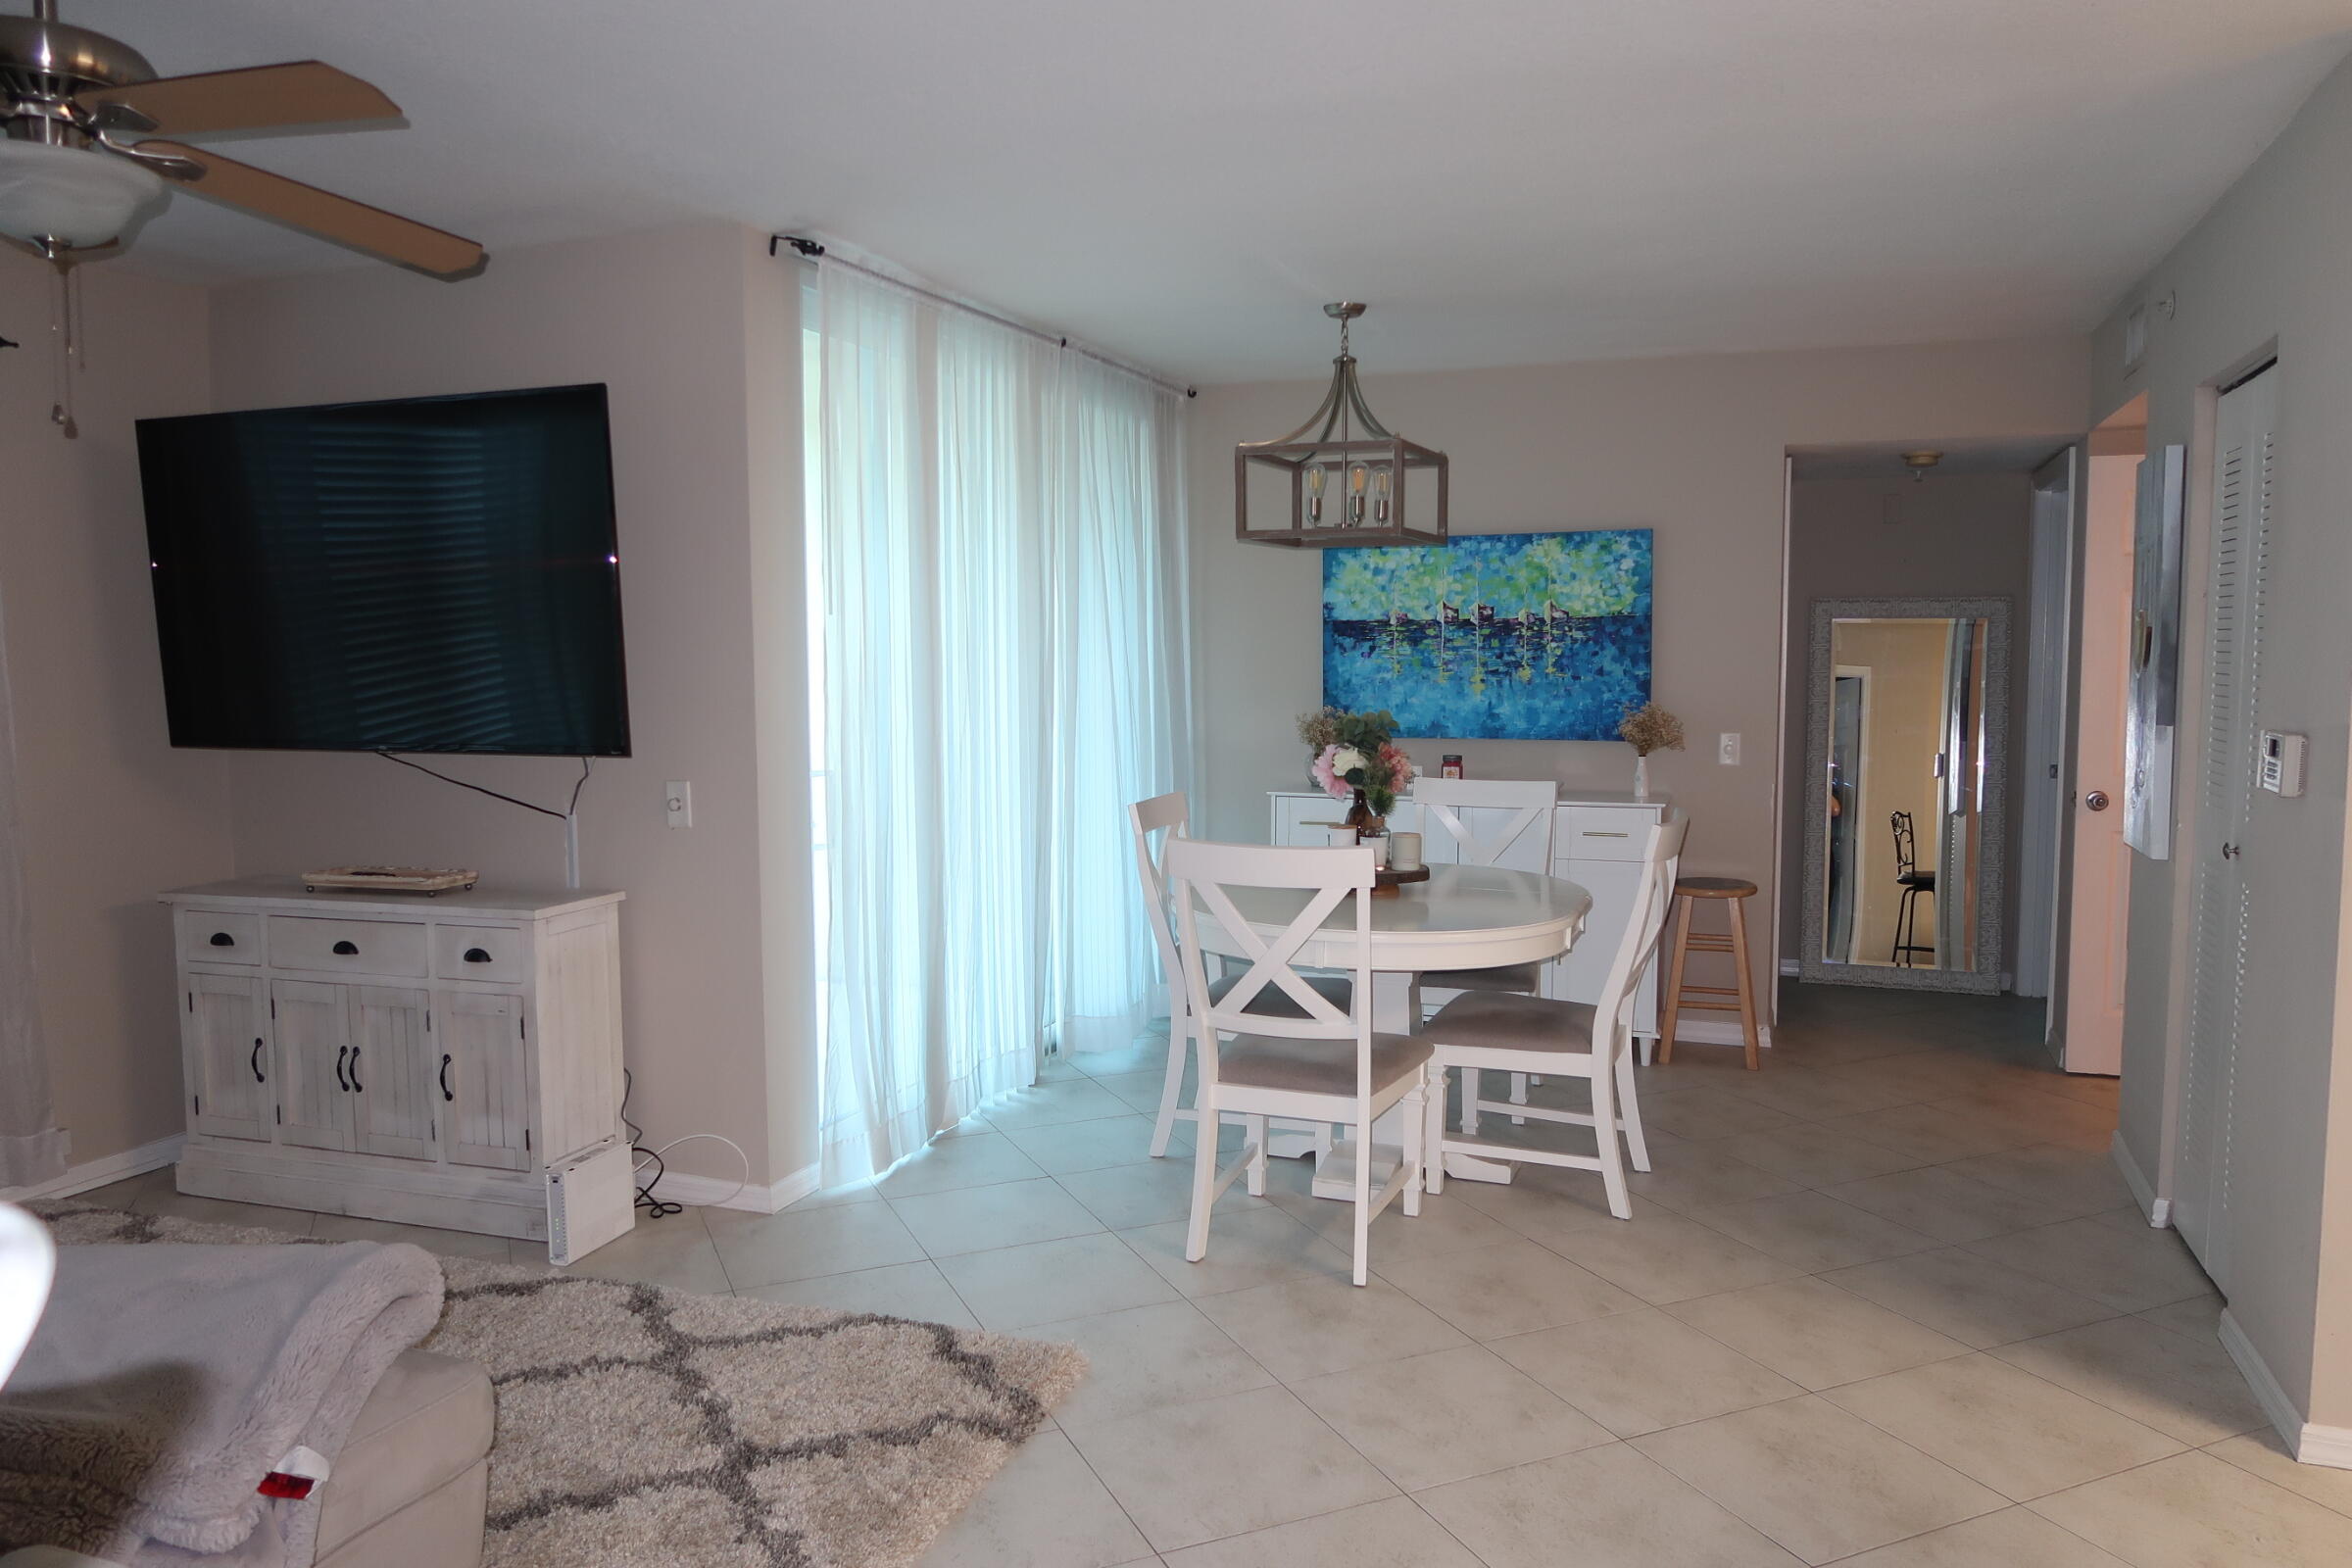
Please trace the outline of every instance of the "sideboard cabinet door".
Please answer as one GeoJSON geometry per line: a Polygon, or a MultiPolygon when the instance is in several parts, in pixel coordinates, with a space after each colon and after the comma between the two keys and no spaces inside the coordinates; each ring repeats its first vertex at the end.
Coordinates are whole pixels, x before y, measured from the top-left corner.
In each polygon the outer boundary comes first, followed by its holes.
{"type": "Polygon", "coordinates": [[[446,1159],[455,1164],[514,1170],[528,1169],[533,1157],[529,1145],[530,1103],[529,1061],[521,1030],[521,999],[509,995],[444,991],[436,993],[432,1093],[439,1109],[446,1159]]]}
{"type": "Polygon", "coordinates": [[[309,981],[275,980],[270,985],[270,1006],[277,1050],[279,1141],[288,1146],[346,1152],[352,1147],[352,1113],[349,1070],[350,1043],[344,987],[309,981]]]}
{"type": "Polygon", "coordinates": [[[1598,1001],[1632,916],[1635,897],[1642,868],[1639,862],[1583,860],[1560,866],[1554,873],[1583,885],[1592,899],[1584,934],[1558,964],[1556,988],[1548,992],[1564,1000],[1592,1004],[1598,1001]]]}
{"type": "Polygon", "coordinates": [[[348,990],[352,1054],[348,1074],[352,1087],[354,1148],[361,1152],[419,1159],[432,1157],[435,1118],[427,1095],[430,1075],[426,1066],[428,992],[418,989],[356,985],[348,990]]]}
{"type": "Polygon", "coordinates": [[[268,1141],[271,1136],[272,1106],[264,982],[252,975],[231,976],[198,972],[186,975],[182,1017],[183,1066],[190,1102],[190,1130],[226,1138],[268,1141]]]}

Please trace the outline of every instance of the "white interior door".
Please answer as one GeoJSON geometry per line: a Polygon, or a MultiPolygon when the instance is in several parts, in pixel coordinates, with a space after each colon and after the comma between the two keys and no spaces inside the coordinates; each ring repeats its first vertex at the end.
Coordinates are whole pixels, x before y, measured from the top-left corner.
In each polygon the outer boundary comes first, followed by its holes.
{"type": "Polygon", "coordinates": [[[2206,704],[2199,745],[2194,930],[2173,1222],[2227,1295],[2235,1072],[2252,906],[2246,855],[2259,715],[2262,611],[2268,588],[2276,427],[2276,373],[2267,369],[2224,394],[2218,406],[2214,461],[2214,524],[2209,577],[2206,704]]]}
{"type": "Polygon", "coordinates": [[[2124,841],[2125,737],[2130,687],[2133,523],[2138,458],[2121,455],[2089,458],[2080,604],[2081,655],[2074,708],[2075,751],[2067,967],[2062,1016],[2066,1071],[2113,1075],[2121,1072],[2131,857],[2124,841]]]}
{"type": "Polygon", "coordinates": [[[2021,997],[2048,997],[2051,991],[2059,901],[2063,801],[2062,760],[2068,722],[2067,670],[2073,586],[2073,542],[2079,450],[2070,446],[2034,474],[2027,648],[2019,856],[2021,882],[2013,989],[2021,997]]]}

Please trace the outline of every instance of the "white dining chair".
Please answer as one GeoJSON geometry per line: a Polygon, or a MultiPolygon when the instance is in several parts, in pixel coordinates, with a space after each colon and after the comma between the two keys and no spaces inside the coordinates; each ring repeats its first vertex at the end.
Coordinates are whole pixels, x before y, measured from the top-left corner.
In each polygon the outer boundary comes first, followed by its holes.
{"type": "Polygon", "coordinates": [[[1657,947],[1674,887],[1674,871],[1688,828],[1688,814],[1672,809],[1648,832],[1630,918],[1596,1004],[1588,1004],[1501,992],[1468,992],[1441,1009],[1423,1032],[1435,1047],[1427,1106],[1428,1187],[1442,1192],[1446,1153],[1599,1171],[1611,1213],[1622,1220],[1632,1217],[1624,1171],[1627,1154],[1636,1170],[1650,1169],[1640,1114],[1630,1040],[1638,986],[1657,947]],[[1589,1080],[1592,1109],[1590,1114],[1535,1104],[1484,1102],[1478,1096],[1481,1069],[1589,1080]],[[1593,1127],[1596,1152],[1588,1155],[1483,1142],[1476,1135],[1483,1111],[1593,1127]],[[1449,1138],[1445,1130],[1446,1070],[1461,1070],[1461,1135],[1449,1138]]]}
{"type": "Polygon", "coordinates": [[[1370,848],[1272,848],[1174,838],[1166,846],[1165,868],[1178,920],[1179,953],[1200,1042],[1194,1174],[1186,1257],[1195,1263],[1205,1257],[1211,1210],[1218,1198],[1246,1171],[1250,1195],[1265,1192],[1269,1117],[1346,1124],[1354,1129],[1352,1280],[1367,1284],[1369,1228],[1380,1212],[1401,1197],[1404,1213],[1418,1215],[1422,1181],[1428,1042],[1417,1036],[1373,1030],[1370,903],[1376,861],[1370,848]],[[1301,948],[1336,912],[1345,915],[1340,956],[1351,980],[1348,1002],[1338,1004],[1296,962],[1301,948]],[[1260,933],[1238,909],[1235,896],[1267,892],[1303,894],[1305,906],[1271,938],[1260,933]],[[1249,966],[1222,994],[1211,992],[1199,929],[1212,920],[1249,966]],[[1401,1105],[1403,1154],[1377,1194],[1372,1189],[1371,1130],[1378,1117],[1401,1105]],[[1229,1110],[1245,1117],[1245,1149],[1230,1167],[1218,1169],[1216,1140],[1204,1134],[1229,1110]],[[1267,993],[1289,1000],[1294,1013],[1258,1004],[1267,993]]]}
{"type": "MultiPolygon", "coordinates": [[[[1422,812],[1425,860],[1495,867],[1550,873],[1557,785],[1547,780],[1473,780],[1426,777],[1415,781],[1412,794],[1422,812]]],[[[1541,995],[1543,987],[1543,964],[1530,962],[1483,968],[1425,972],[1419,978],[1421,1004],[1426,1017],[1461,994],[1480,990],[1541,995]]],[[[1510,1100],[1519,1105],[1528,1100],[1529,1076],[1521,1072],[1510,1079],[1510,1100]]]]}
{"type": "MultiPolygon", "coordinates": [[[[1189,808],[1186,794],[1174,791],[1130,806],[1129,809],[1140,884],[1167,993],[1170,1028],[1162,1090],[1150,1149],[1152,1158],[1164,1157],[1175,1122],[1198,1120],[1195,1110],[1180,1103],[1183,1077],[1196,1053],[1197,1036],[1170,920],[1162,861],[1167,844],[1189,834],[1189,808]]],[[[1348,1007],[1351,987],[1346,977],[1322,975],[1311,978],[1308,984],[1339,1007],[1348,1007]]],[[[1257,996],[1253,1007],[1298,1016],[1296,1005],[1285,993],[1257,996]]],[[[1221,997],[1237,983],[1238,976],[1225,976],[1211,982],[1211,994],[1221,997]]],[[[1317,1135],[1317,1152],[1329,1148],[1328,1128],[1317,1135]]]]}

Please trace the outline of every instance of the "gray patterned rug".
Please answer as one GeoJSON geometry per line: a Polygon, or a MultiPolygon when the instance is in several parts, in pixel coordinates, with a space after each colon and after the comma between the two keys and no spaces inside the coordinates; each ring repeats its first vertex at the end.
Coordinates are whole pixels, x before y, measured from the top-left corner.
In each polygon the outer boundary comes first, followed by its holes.
{"type": "MultiPolygon", "coordinates": [[[[498,1394],[485,1561],[492,1568],[897,1568],[913,1562],[1084,1374],[1085,1358],[1075,1348],[884,1316],[708,1296],[461,1258],[443,1258],[449,1301],[426,1348],[485,1364],[498,1394]]],[[[35,1204],[63,1244],[171,1242],[302,1245],[280,1234],[64,1203],[35,1204]]]]}

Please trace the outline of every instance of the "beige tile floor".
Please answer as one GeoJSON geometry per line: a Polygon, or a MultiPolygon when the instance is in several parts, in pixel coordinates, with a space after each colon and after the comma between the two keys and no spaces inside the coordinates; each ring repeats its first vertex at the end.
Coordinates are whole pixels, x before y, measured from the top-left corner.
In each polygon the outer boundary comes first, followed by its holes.
{"type": "MultiPolygon", "coordinates": [[[[1656,1171],[1634,1178],[1635,1219],[1607,1218],[1594,1178],[1530,1167],[1509,1188],[1455,1182],[1415,1220],[1388,1214],[1375,1229],[1370,1289],[1348,1287],[1345,1208],[1305,1197],[1303,1166],[1279,1160],[1267,1199],[1226,1198],[1203,1264],[1182,1261],[1186,1162],[1146,1157],[1162,1043],[1056,1063],[1047,1082],[994,1106],[875,1186],[819,1195],[775,1217],[704,1209],[647,1223],[580,1266],[601,1275],[1014,1331],[1078,1343],[1093,1360],[1090,1379],[933,1549],[925,1568],[1241,1568],[1332,1563],[1353,1568],[1649,1568],[1844,1563],[1851,1568],[2313,1568],[2352,1561],[2352,1475],[2290,1464],[2213,1335],[2219,1299],[2174,1235],[2141,1224],[2106,1157],[2116,1085],[2054,1074],[2034,1046],[2038,1004],[1791,986],[1765,1071],[1747,1075],[1730,1051],[1691,1047],[1640,1076],[1656,1171]]],[[[182,1198],[162,1172],[90,1195],[139,1207],[325,1235],[410,1239],[449,1251],[508,1256],[498,1240],[182,1198]]]]}

